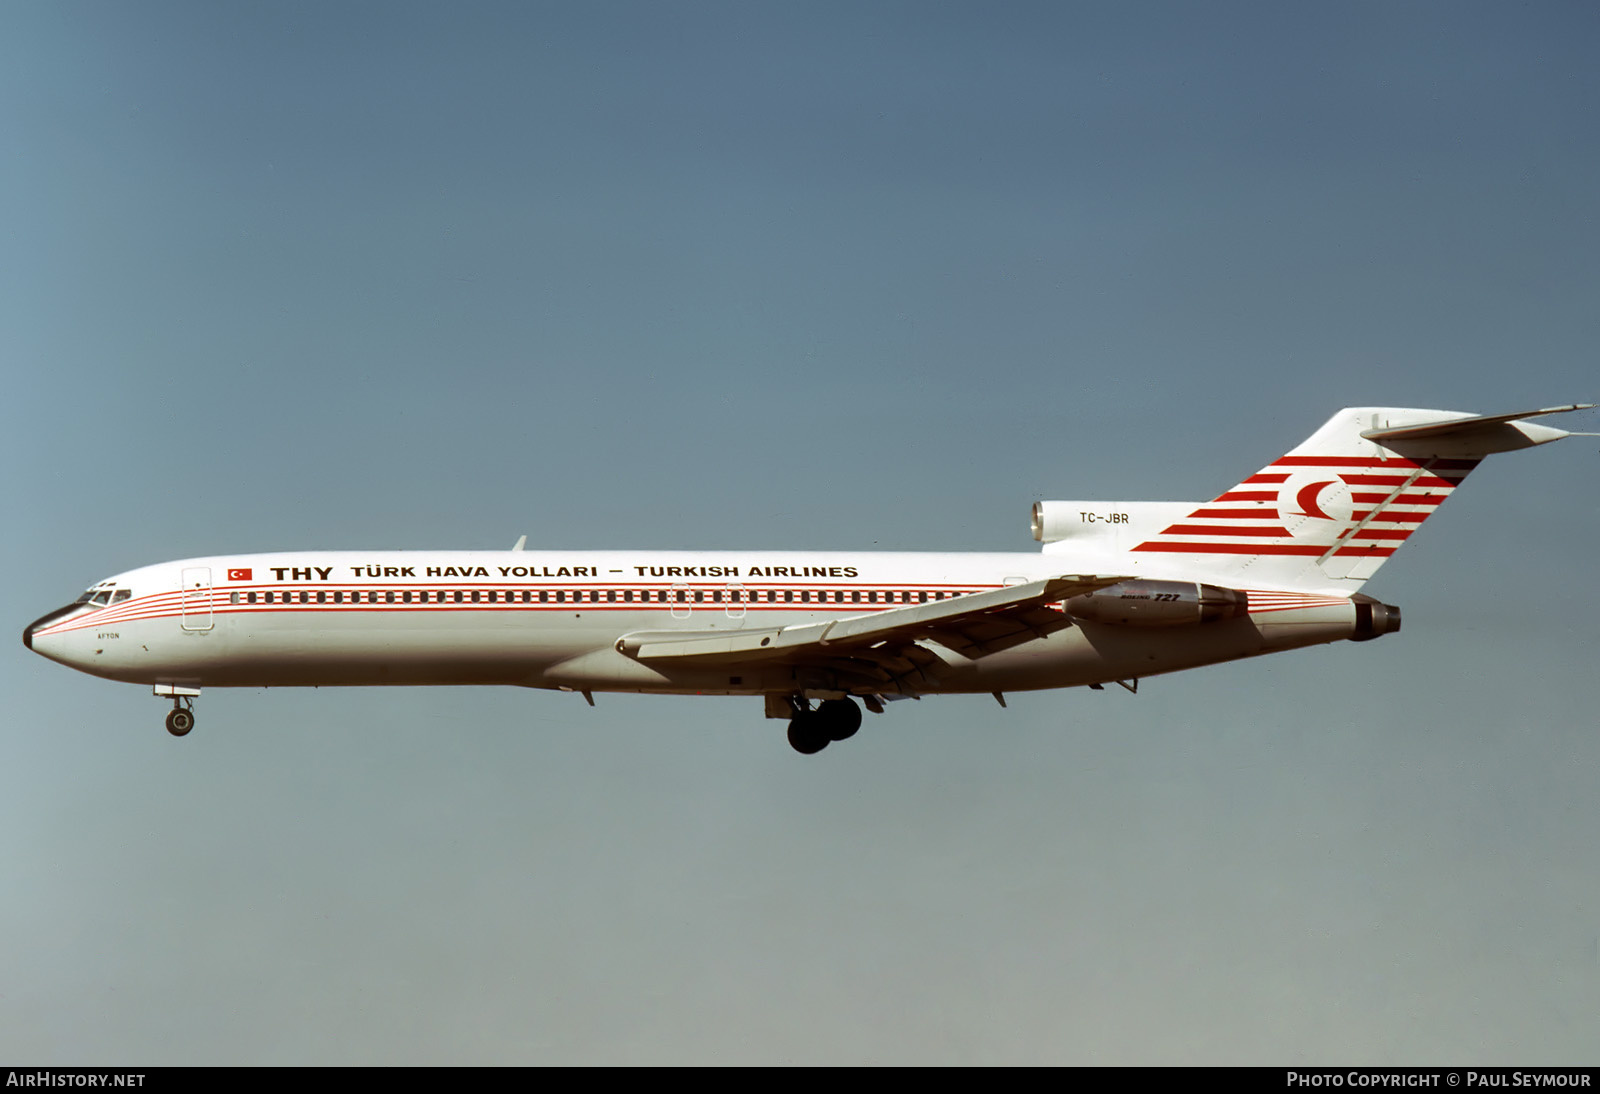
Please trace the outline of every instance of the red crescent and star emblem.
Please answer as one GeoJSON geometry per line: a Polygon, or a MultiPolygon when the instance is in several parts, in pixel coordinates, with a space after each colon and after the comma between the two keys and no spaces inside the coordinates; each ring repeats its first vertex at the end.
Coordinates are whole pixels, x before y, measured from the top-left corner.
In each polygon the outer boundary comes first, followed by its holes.
{"type": "Polygon", "coordinates": [[[1305,514],[1328,520],[1336,519],[1323,510],[1318,503],[1318,497],[1322,490],[1328,486],[1333,485],[1333,480],[1310,483],[1302,488],[1296,493],[1296,502],[1305,514]]]}

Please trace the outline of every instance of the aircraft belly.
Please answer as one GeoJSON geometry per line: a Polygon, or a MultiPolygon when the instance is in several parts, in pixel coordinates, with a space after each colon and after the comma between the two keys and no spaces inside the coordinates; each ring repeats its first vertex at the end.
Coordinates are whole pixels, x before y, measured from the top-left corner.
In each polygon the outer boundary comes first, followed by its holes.
{"type": "Polygon", "coordinates": [[[1080,622],[1071,628],[994,655],[951,665],[939,690],[975,692],[1058,688],[1155,675],[1350,638],[1356,621],[1352,604],[1346,603],[1255,615],[1249,617],[1181,627],[1139,627],[1080,622]]]}
{"type": "Polygon", "coordinates": [[[221,615],[209,631],[183,631],[164,619],[138,625],[143,633],[125,633],[119,662],[86,670],[121,680],[209,687],[480,684],[528,685],[543,667],[597,645],[608,648],[618,623],[615,619],[563,620],[557,626],[512,616],[388,612],[378,621],[352,613],[342,617],[221,615]]]}
{"type": "Polygon", "coordinates": [[[942,690],[972,692],[1033,690],[1066,687],[1153,675],[1263,653],[1260,633],[1245,620],[1178,628],[1156,628],[1104,625],[1085,622],[1009,650],[952,667],[942,690]]]}

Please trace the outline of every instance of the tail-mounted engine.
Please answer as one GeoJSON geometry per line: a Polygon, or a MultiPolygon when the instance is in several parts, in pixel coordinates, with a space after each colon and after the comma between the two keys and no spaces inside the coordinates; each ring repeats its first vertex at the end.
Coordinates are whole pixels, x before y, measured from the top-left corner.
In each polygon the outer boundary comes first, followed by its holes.
{"type": "Polygon", "coordinates": [[[1399,606],[1389,605],[1364,594],[1357,594],[1352,599],[1355,605],[1355,629],[1351,641],[1367,641],[1389,633],[1397,633],[1401,628],[1401,612],[1399,606]]]}
{"type": "Polygon", "coordinates": [[[1101,549],[1124,550],[1148,538],[1194,511],[1200,503],[1176,502],[1086,501],[1050,501],[1037,501],[1032,508],[1031,531],[1033,538],[1046,545],[1065,541],[1101,549]]]}
{"type": "Polygon", "coordinates": [[[1239,590],[1198,583],[1154,580],[1130,580],[1066,600],[1066,612],[1075,619],[1120,626],[1167,627],[1207,623],[1246,616],[1248,612],[1247,594],[1239,590]]]}

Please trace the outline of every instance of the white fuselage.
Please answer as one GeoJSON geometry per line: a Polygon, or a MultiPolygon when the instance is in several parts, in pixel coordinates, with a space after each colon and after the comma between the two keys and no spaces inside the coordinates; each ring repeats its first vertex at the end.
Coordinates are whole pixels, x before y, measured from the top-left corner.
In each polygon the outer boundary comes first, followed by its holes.
{"type": "MultiPolygon", "coordinates": [[[[34,651],[88,673],[115,680],[182,687],[385,685],[507,685],[592,691],[727,694],[820,694],[837,690],[835,682],[778,665],[661,668],[630,657],[618,648],[621,636],[634,632],[738,630],[861,616],[1037,580],[1072,568],[1059,554],[1027,554],[594,551],[306,552],[201,558],[150,566],[116,576],[95,587],[126,592],[47,616],[24,635],[34,651]]],[[[1356,606],[1349,598],[1311,593],[1250,592],[1249,615],[1218,622],[1174,627],[1116,626],[1085,621],[975,661],[943,649],[939,692],[987,692],[1072,686],[1139,677],[1355,636],[1356,606]]]]}

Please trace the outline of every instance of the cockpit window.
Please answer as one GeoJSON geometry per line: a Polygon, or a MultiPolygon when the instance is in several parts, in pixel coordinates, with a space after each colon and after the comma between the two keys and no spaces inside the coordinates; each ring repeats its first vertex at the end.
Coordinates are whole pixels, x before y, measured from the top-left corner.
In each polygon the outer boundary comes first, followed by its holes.
{"type": "Polygon", "coordinates": [[[98,587],[87,590],[74,601],[74,606],[85,605],[96,607],[119,603],[131,598],[132,590],[125,588],[98,587]]]}

